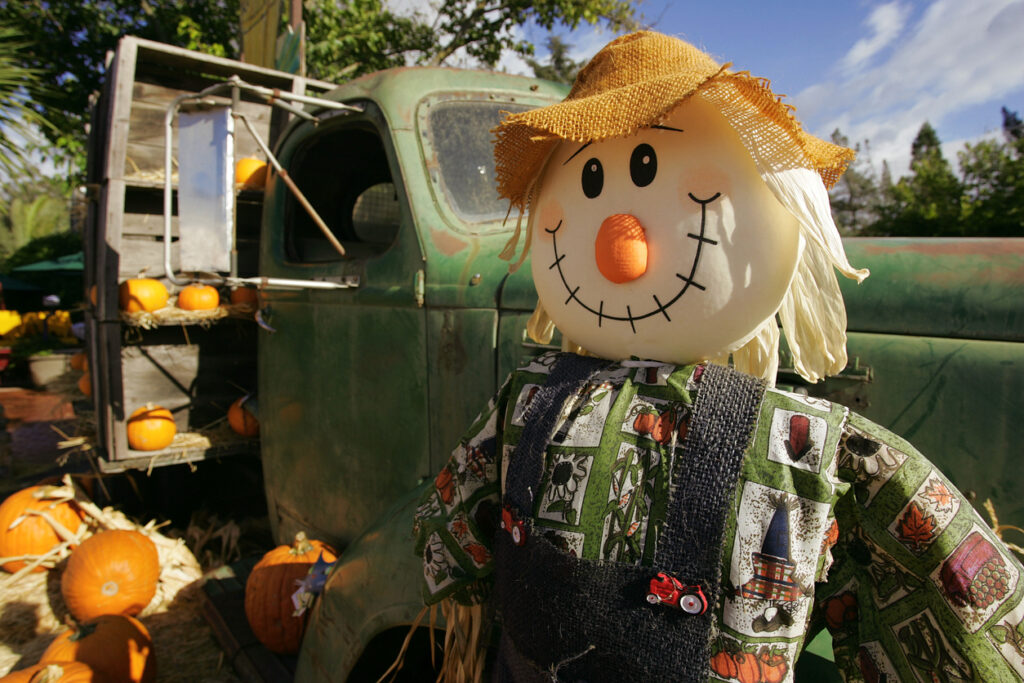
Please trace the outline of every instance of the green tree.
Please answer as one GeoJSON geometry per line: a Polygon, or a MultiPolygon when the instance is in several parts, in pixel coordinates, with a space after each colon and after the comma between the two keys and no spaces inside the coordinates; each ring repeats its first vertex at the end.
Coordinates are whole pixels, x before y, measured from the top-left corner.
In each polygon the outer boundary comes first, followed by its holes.
{"type": "Polygon", "coordinates": [[[1004,142],[997,139],[984,140],[973,145],[969,144],[958,154],[964,192],[962,221],[965,233],[971,235],[1012,236],[1024,236],[1024,138],[1020,133],[1020,119],[1004,107],[1004,142]]]}
{"type": "Polygon", "coordinates": [[[23,36],[32,36],[32,41],[12,57],[12,64],[32,72],[36,81],[47,90],[31,94],[29,106],[53,125],[42,131],[61,153],[72,158],[79,169],[84,169],[84,154],[92,94],[98,90],[105,77],[107,57],[122,36],[130,34],[192,49],[199,49],[229,57],[236,55],[239,18],[239,0],[105,0],[98,2],[75,0],[0,0],[0,25],[23,36]]]}
{"type": "Polygon", "coordinates": [[[58,180],[31,175],[28,179],[11,180],[0,189],[0,260],[8,259],[12,254],[33,240],[69,230],[71,226],[69,204],[69,193],[66,185],[58,180]]]}
{"type": "Polygon", "coordinates": [[[26,40],[11,27],[0,28],[0,170],[9,177],[23,175],[28,165],[22,149],[29,147],[38,129],[47,129],[49,124],[32,105],[33,101],[51,94],[40,83],[38,70],[23,66],[20,61],[20,54],[31,47],[31,42],[26,40]]]}
{"type": "Polygon", "coordinates": [[[911,145],[911,176],[904,176],[897,182],[886,187],[878,210],[879,218],[868,228],[867,233],[903,236],[949,236],[962,234],[961,209],[962,185],[952,171],[948,162],[942,154],[941,143],[935,129],[925,121],[911,145]]]}
{"type": "MultiPolygon", "coordinates": [[[[830,192],[831,203],[833,218],[842,234],[851,235],[860,234],[877,219],[878,206],[880,202],[880,191],[870,159],[870,143],[866,140],[852,147],[858,156],[850,165],[830,192]]],[[[832,132],[831,141],[835,144],[850,148],[849,139],[837,128],[832,132]]]]}
{"type": "Polygon", "coordinates": [[[437,8],[436,16],[429,20],[422,15],[399,16],[386,9],[380,0],[308,0],[306,4],[307,40],[307,67],[311,75],[329,80],[366,73],[377,69],[406,64],[443,65],[459,52],[484,66],[495,67],[505,49],[525,57],[533,55],[533,44],[516,37],[514,29],[529,22],[549,31],[558,26],[574,29],[582,23],[606,26],[617,31],[635,27],[634,10],[630,0],[444,0],[437,8]]]}
{"type": "Polygon", "coordinates": [[[525,58],[526,63],[530,66],[536,77],[572,85],[579,70],[584,66],[585,62],[576,62],[569,58],[569,51],[572,46],[564,42],[560,37],[552,35],[548,38],[546,43],[549,53],[548,61],[545,65],[530,57],[525,58]]]}
{"type": "Polygon", "coordinates": [[[1004,137],[1010,142],[1024,138],[1024,125],[1017,112],[1008,110],[1004,105],[1001,109],[1003,120],[1003,126],[1004,137]]]}

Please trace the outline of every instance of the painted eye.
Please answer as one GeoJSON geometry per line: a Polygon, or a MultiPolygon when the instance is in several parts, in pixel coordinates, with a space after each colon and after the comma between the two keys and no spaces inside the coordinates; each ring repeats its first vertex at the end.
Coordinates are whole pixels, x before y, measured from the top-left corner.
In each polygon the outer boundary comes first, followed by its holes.
{"type": "Polygon", "coordinates": [[[635,185],[639,187],[644,187],[650,184],[654,180],[657,170],[657,160],[654,148],[647,144],[640,144],[633,150],[630,161],[630,170],[631,178],[635,185]]]}
{"type": "Polygon", "coordinates": [[[597,158],[590,158],[584,165],[581,179],[581,183],[584,194],[589,198],[595,198],[600,194],[603,188],[603,168],[600,162],[597,158]]]}

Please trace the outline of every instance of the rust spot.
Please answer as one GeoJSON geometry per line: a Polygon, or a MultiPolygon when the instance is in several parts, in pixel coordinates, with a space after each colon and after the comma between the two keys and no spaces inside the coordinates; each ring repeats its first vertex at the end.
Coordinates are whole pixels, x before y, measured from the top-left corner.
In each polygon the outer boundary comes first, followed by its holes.
{"type": "Polygon", "coordinates": [[[447,231],[431,228],[431,239],[438,250],[445,256],[453,256],[469,246],[468,242],[458,238],[447,231]]]}
{"type": "Polygon", "coordinates": [[[910,253],[928,256],[955,255],[995,256],[1024,255],[1024,240],[1014,239],[954,239],[935,241],[926,239],[902,241],[901,240],[891,243],[887,241],[875,241],[859,244],[852,242],[861,248],[865,254],[885,254],[910,253]]]}

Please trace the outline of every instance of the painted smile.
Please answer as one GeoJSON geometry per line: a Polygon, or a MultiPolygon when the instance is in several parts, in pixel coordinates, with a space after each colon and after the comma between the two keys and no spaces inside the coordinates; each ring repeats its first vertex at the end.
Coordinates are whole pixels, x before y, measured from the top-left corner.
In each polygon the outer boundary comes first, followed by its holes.
{"type": "Polygon", "coordinates": [[[656,294],[652,294],[654,306],[639,314],[633,312],[632,305],[626,304],[625,315],[606,312],[603,298],[595,307],[592,302],[588,303],[581,297],[579,285],[574,286],[569,283],[562,268],[562,263],[567,254],[559,254],[557,244],[557,233],[563,224],[561,220],[554,229],[545,229],[552,237],[553,250],[555,259],[548,269],[556,268],[567,293],[566,305],[573,301],[597,317],[598,327],[606,320],[628,322],[633,332],[636,333],[635,322],[660,314],[671,323],[668,309],[692,287],[703,291],[707,288],[694,280],[704,244],[717,245],[717,241],[705,236],[707,205],[720,197],[722,193],[718,192],[708,198],[701,199],[688,192],[689,199],[701,205],[701,217],[699,234],[690,233],[686,235],[697,242],[693,260],[688,273],[675,273],[676,277],[683,283],[680,288],[668,301],[662,302],[656,294]]]}

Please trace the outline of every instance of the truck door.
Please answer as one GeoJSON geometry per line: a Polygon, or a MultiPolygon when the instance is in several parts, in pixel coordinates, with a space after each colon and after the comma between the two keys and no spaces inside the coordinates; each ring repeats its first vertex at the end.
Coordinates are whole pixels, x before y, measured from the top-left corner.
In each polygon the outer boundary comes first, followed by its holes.
{"type": "Polygon", "coordinates": [[[262,317],[269,329],[259,339],[259,367],[261,446],[270,517],[276,539],[283,542],[300,529],[344,546],[384,510],[396,491],[410,490],[429,468],[425,312],[417,295],[424,257],[414,229],[406,191],[385,117],[372,102],[359,102],[364,111],[306,123],[293,130],[278,153],[280,162],[344,247],[345,256],[339,254],[278,176],[271,179],[266,196],[260,264],[260,276],[334,281],[349,285],[347,289],[263,291],[262,317]]]}

